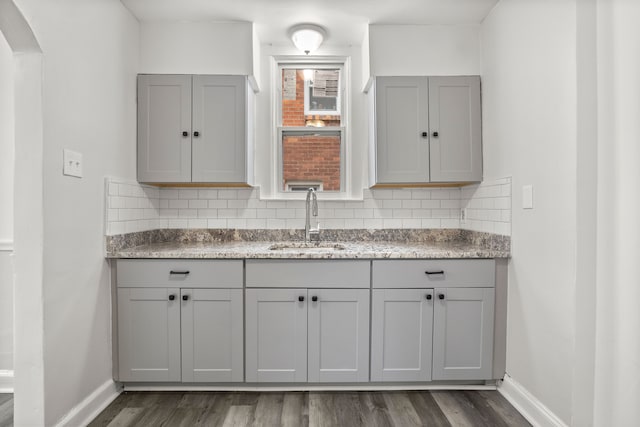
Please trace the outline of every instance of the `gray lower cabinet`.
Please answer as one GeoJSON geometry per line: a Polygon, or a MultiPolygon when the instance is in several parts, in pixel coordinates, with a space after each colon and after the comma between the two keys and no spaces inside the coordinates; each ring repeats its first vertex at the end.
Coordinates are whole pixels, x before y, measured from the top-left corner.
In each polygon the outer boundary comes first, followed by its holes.
{"type": "Polygon", "coordinates": [[[242,260],[117,260],[117,380],[125,382],[239,382],[244,380],[243,300],[242,277],[242,260]]]}
{"type": "Polygon", "coordinates": [[[481,101],[479,76],[457,76],[437,77],[415,76],[376,77],[375,98],[375,115],[376,127],[374,149],[372,153],[375,158],[375,178],[372,184],[478,182],[482,180],[481,101]]]}
{"type": "Polygon", "coordinates": [[[432,376],[433,380],[483,380],[492,378],[493,354],[494,288],[436,288],[435,293],[433,342],[433,369],[432,376]]]}
{"type": "Polygon", "coordinates": [[[493,379],[495,279],[495,261],[483,259],[471,260],[373,260],[372,273],[373,298],[372,307],[371,359],[371,381],[485,380],[493,379]]]}
{"type": "Polygon", "coordinates": [[[247,78],[243,76],[209,75],[138,75],[138,134],[137,167],[138,181],[152,183],[182,183],[186,182],[219,183],[247,183],[247,78]]]}
{"type": "Polygon", "coordinates": [[[243,382],[243,300],[242,289],[181,289],[182,300],[181,322],[182,338],[182,382],[243,382]],[[185,296],[189,299],[184,300],[185,296]]]}
{"type": "Polygon", "coordinates": [[[263,288],[246,290],[246,382],[367,382],[369,377],[369,289],[284,289],[263,288]]]}
{"type": "Polygon", "coordinates": [[[306,289],[246,289],[246,382],[307,382],[307,324],[306,289]]]}
{"type": "Polygon", "coordinates": [[[172,382],[181,380],[180,319],[180,290],[176,288],[119,288],[117,293],[118,305],[119,381],[148,382],[172,382]]]}
{"type": "Polygon", "coordinates": [[[430,381],[432,368],[433,294],[433,289],[374,289],[372,299],[371,371],[371,381],[430,381]]]}

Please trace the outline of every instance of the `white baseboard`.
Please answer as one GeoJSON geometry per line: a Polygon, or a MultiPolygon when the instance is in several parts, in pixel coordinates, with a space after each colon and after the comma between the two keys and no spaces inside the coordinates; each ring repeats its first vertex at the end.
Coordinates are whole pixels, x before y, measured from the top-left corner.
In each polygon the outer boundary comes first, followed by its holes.
{"type": "Polygon", "coordinates": [[[14,370],[0,370],[0,393],[14,393],[14,370]]]}
{"type": "Polygon", "coordinates": [[[519,383],[514,380],[507,374],[502,382],[498,387],[498,391],[535,427],[567,427],[567,425],[519,383]]]}
{"type": "Polygon", "coordinates": [[[121,388],[112,380],[108,380],[75,407],[56,424],[56,427],[64,427],[83,426],[87,425],[114,400],[122,392],[121,388]]]}

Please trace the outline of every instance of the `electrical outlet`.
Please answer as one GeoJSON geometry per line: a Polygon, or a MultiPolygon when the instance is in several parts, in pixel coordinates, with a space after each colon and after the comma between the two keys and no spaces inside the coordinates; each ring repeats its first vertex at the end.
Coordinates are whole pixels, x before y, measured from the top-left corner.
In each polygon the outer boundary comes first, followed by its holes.
{"type": "Polygon", "coordinates": [[[83,164],[82,159],[83,157],[81,153],[66,149],[63,149],[63,175],[72,176],[82,178],[83,174],[83,164]]]}
{"type": "Polygon", "coordinates": [[[467,218],[467,212],[466,208],[462,208],[460,212],[460,219],[461,223],[465,223],[467,218]]]}

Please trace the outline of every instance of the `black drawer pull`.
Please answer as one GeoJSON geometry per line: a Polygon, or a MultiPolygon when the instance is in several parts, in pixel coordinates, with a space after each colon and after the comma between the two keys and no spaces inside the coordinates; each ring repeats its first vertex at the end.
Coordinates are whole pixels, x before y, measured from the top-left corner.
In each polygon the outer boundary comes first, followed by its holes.
{"type": "Polygon", "coordinates": [[[183,301],[187,301],[189,299],[189,295],[183,295],[182,298],[183,301]]]}
{"type": "Polygon", "coordinates": [[[305,299],[305,297],[303,296],[299,296],[298,299],[299,302],[303,302],[305,299]]]}
{"type": "Polygon", "coordinates": [[[190,271],[187,270],[183,271],[177,271],[171,270],[170,273],[170,275],[186,275],[190,274],[190,271]]]}
{"type": "Polygon", "coordinates": [[[442,270],[438,270],[440,271],[425,271],[425,274],[430,275],[443,275],[446,273],[442,270]]]}
{"type": "Polygon", "coordinates": [[[175,300],[175,296],[174,294],[170,294],[172,295],[168,295],[170,296],[168,297],[170,301],[171,301],[175,300]]]}
{"type": "Polygon", "coordinates": [[[432,299],[432,295],[431,294],[427,294],[426,297],[427,300],[431,300],[432,299]]]}
{"type": "Polygon", "coordinates": [[[318,301],[318,297],[316,296],[312,296],[312,300],[313,302],[317,302],[318,301]]]}
{"type": "Polygon", "coordinates": [[[439,294],[438,297],[440,300],[444,300],[445,299],[445,295],[443,294],[439,294]]]}

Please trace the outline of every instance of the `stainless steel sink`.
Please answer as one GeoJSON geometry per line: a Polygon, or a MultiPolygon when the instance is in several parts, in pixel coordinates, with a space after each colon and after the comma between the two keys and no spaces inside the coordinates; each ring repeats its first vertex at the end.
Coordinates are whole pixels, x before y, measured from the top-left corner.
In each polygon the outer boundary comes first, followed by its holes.
{"type": "Polygon", "coordinates": [[[284,251],[288,250],[317,251],[327,251],[344,250],[345,246],[339,243],[333,242],[307,242],[309,243],[301,242],[285,242],[281,243],[277,243],[269,246],[269,250],[280,250],[284,251]]]}

